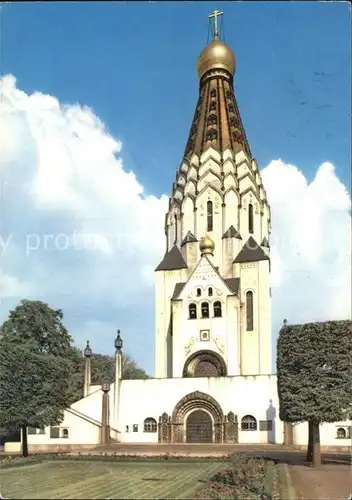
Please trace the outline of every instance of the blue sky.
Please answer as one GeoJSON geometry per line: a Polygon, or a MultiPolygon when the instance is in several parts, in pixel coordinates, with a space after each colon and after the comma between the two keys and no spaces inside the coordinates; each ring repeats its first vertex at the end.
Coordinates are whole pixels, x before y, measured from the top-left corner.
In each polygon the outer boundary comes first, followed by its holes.
{"type": "MultiPolygon", "coordinates": [[[[13,75],[17,80],[16,87],[28,96],[36,92],[55,97],[62,107],[77,104],[91,108],[109,134],[122,144],[121,154],[124,171],[133,171],[144,192],[140,197],[169,195],[176,168],[180,163],[197,99],[198,85],[195,67],[198,56],[207,41],[207,16],[215,7],[224,10],[225,41],[234,49],[237,62],[235,92],[252,151],[262,169],[278,158],[285,164],[296,165],[310,184],[315,178],[319,167],[326,161],[334,165],[336,178],[346,186],[350,185],[350,103],[351,14],[348,2],[158,2],[112,3],[96,2],[21,3],[1,4],[1,75],[13,75]]],[[[79,345],[85,332],[122,325],[126,332],[128,351],[152,373],[153,369],[153,307],[152,294],[132,290],[143,304],[128,300],[126,304],[114,299],[113,288],[125,288],[118,278],[102,296],[76,301],[69,290],[43,293],[43,299],[52,300],[55,306],[64,308],[65,315],[79,345]]],[[[42,281],[52,275],[54,267],[86,288],[95,287],[84,280],[91,265],[99,272],[100,263],[94,257],[76,277],[75,270],[84,260],[46,252],[46,265],[40,252],[32,262],[6,259],[5,274],[30,282],[27,267],[42,266],[42,281]]],[[[35,226],[67,227],[73,216],[70,211],[61,210],[59,217],[42,212],[35,226]]],[[[100,351],[108,353],[113,332],[97,333],[100,351]]],[[[3,300],[2,317],[23,296],[19,293],[3,300]]],[[[158,257],[150,252],[146,266],[156,267],[158,257]]],[[[16,130],[17,138],[22,145],[21,131],[16,130]]],[[[18,180],[22,177],[18,166],[18,180]]],[[[109,266],[115,267],[113,258],[109,266]]],[[[163,244],[162,230],[159,237],[163,244]]]]}

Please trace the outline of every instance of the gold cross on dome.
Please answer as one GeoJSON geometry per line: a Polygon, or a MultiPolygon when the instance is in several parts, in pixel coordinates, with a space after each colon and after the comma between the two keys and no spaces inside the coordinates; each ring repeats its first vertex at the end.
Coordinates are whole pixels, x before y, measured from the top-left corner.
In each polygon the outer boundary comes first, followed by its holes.
{"type": "Polygon", "coordinates": [[[224,14],[219,9],[215,9],[213,12],[213,13],[208,16],[210,20],[214,19],[214,39],[218,39],[218,17],[219,17],[224,14]]]}

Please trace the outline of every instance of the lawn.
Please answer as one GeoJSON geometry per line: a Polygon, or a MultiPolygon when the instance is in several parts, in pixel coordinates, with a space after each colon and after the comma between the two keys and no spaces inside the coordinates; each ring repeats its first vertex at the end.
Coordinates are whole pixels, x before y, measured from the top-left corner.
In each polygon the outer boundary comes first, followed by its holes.
{"type": "Polygon", "coordinates": [[[221,469],[227,466],[229,462],[213,461],[186,462],[178,461],[104,462],[59,460],[18,466],[0,469],[0,491],[4,498],[15,499],[81,499],[85,498],[90,499],[141,499],[145,498],[162,499],[175,499],[190,498],[202,483],[221,469]]]}

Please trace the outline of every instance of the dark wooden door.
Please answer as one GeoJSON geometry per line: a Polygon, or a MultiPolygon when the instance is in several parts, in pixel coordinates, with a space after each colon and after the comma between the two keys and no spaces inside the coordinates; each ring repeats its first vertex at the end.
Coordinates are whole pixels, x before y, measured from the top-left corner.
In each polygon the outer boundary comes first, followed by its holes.
{"type": "Polygon", "coordinates": [[[202,410],[195,410],[187,417],[186,426],[186,441],[190,443],[211,443],[213,440],[213,427],[212,420],[209,414],[202,410]]]}

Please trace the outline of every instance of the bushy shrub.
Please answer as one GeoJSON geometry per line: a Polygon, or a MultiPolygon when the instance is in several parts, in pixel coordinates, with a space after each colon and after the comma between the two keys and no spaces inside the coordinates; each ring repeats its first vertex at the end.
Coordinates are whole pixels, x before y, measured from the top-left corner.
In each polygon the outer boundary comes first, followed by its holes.
{"type": "Polygon", "coordinates": [[[194,498],[199,499],[203,499],[207,498],[211,499],[260,500],[268,500],[272,498],[272,494],[267,489],[265,485],[266,467],[266,460],[259,458],[251,458],[244,455],[236,455],[231,466],[216,473],[209,481],[205,482],[203,487],[195,492],[194,498]]]}

